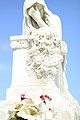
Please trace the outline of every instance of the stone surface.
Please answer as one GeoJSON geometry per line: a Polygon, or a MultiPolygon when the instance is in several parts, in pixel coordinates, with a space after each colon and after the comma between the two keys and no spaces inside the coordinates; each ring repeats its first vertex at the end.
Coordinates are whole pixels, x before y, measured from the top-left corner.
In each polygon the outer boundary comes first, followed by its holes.
{"type": "Polygon", "coordinates": [[[8,114],[8,105],[10,104],[7,104],[7,101],[0,101],[0,120],[7,120],[8,114]]]}
{"type": "Polygon", "coordinates": [[[14,112],[16,107],[16,105],[14,108],[14,103],[16,102],[21,105],[22,105],[21,109],[18,109],[17,114],[25,119],[32,120],[80,120],[80,110],[78,102],[75,100],[69,91],[66,76],[66,62],[67,48],[67,44],[62,39],[61,21],[59,17],[51,12],[47,7],[44,1],[44,0],[33,0],[25,0],[24,5],[24,15],[23,24],[22,35],[12,36],[10,37],[11,43],[10,45],[13,50],[13,54],[12,75],[12,80],[10,88],[7,89],[6,96],[6,101],[4,102],[0,102],[0,112],[1,120],[9,120],[9,116],[8,111],[14,112]],[[35,111],[40,108],[44,111],[42,114],[38,114],[33,116],[30,111],[33,110],[35,111]],[[30,99],[33,101],[34,105],[30,104],[24,103],[24,99],[26,100],[30,99]],[[34,110],[34,106],[36,109],[34,110]]]}
{"type": "MultiPolygon", "coordinates": [[[[40,30],[40,31],[35,32],[35,34],[28,36],[22,35],[11,37],[11,46],[13,49],[13,69],[12,82],[10,87],[7,91],[7,94],[6,99],[9,101],[15,101],[20,102],[21,100],[21,94],[27,95],[27,96],[31,98],[38,104],[40,96],[43,95],[47,95],[51,97],[52,101],[47,103],[47,107],[43,115],[41,116],[36,117],[32,117],[33,120],[35,119],[39,120],[58,120],[58,118],[61,120],[64,118],[64,120],[79,120],[79,112],[78,103],[73,97],[68,90],[63,87],[65,84],[62,83],[62,86],[56,83],[56,80],[60,79],[61,81],[61,76],[63,80],[65,83],[66,76],[62,77],[63,73],[62,65],[63,59],[64,61],[63,55],[63,51],[62,51],[64,48],[64,54],[65,54],[67,49],[66,47],[66,43],[63,41],[58,41],[56,37],[56,41],[54,41],[55,37],[55,36],[51,34],[51,36],[49,40],[48,41],[47,34],[42,32],[44,29],[45,28],[41,29],[40,30]],[[49,106],[51,110],[51,111],[48,110],[49,106]],[[54,78],[58,77],[57,78],[57,79],[54,78]],[[37,45],[38,43],[38,47],[37,45]],[[59,78],[58,76],[59,74],[59,78]]],[[[24,117],[26,118],[25,119],[29,118],[29,116],[24,117]]],[[[23,116],[25,116],[25,115],[20,114],[23,116]]],[[[30,118],[31,120],[31,115],[30,118]]]]}

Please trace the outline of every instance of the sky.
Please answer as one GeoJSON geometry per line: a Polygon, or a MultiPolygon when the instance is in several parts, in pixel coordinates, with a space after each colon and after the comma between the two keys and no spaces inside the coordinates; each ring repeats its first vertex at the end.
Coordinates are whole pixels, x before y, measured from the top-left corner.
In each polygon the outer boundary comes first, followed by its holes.
{"type": "MultiPolygon", "coordinates": [[[[58,15],[60,18],[62,23],[63,39],[68,45],[67,63],[66,68],[66,75],[69,87],[69,90],[76,100],[80,103],[80,65],[80,27],[80,0],[45,0],[46,3],[48,7],[53,13],[58,15]]],[[[12,58],[13,60],[12,50],[10,47],[10,36],[14,35],[18,35],[21,34],[22,30],[23,12],[23,6],[24,0],[4,0],[6,1],[0,0],[0,100],[5,100],[6,98],[6,89],[10,87],[12,76],[12,58]]]]}

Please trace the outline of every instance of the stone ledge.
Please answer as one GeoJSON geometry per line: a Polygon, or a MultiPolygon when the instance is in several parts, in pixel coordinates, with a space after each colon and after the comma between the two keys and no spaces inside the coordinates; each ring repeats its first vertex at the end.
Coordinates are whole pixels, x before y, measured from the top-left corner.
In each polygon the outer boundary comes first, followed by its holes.
{"type": "Polygon", "coordinates": [[[10,40],[13,41],[24,40],[28,39],[28,36],[26,35],[18,35],[14,36],[10,36],[10,40]]]}

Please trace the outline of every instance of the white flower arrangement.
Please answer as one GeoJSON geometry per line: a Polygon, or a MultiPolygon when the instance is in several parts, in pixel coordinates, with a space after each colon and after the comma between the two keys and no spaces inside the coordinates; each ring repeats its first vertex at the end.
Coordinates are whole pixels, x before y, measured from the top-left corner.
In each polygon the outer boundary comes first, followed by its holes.
{"type": "Polygon", "coordinates": [[[21,97],[21,102],[15,102],[11,105],[13,105],[13,109],[11,110],[9,110],[9,115],[8,120],[41,120],[45,118],[46,118],[46,115],[48,118],[48,115],[45,114],[49,112],[49,115],[51,118],[52,116],[51,108],[49,108],[49,104],[52,99],[47,95],[41,95],[40,98],[38,98],[40,102],[39,104],[35,103],[31,98],[25,98],[25,95],[24,95],[22,96],[21,97]]]}

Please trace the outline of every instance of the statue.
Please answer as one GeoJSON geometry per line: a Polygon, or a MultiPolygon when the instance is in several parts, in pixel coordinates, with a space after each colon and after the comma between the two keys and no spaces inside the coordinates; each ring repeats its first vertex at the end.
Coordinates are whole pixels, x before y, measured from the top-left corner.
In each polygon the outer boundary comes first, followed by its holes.
{"type": "Polygon", "coordinates": [[[42,27],[48,27],[52,28],[52,30],[56,33],[54,34],[58,35],[59,39],[62,39],[61,23],[60,19],[57,15],[53,14],[50,10],[49,11],[44,1],[42,0],[39,1],[39,0],[30,1],[26,0],[24,4],[24,13],[23,28],[23,34],[29,34],[31,29],[32,32],[32,30],[41,28],[42,27]]]}
{"type": "MultiPolygon", "coordinates": [[[[28,0],[30,1],[26,0],[24,4],[24,13],[23,28],[23,34],[28,34],[28,35],[35,32],[36,31],[37,31],[41,28],[45,29],[44,30],[48,29],[52,29],[51,30],[56,37],[57,35],[57,39],[61,41],[61,49],[62,49],[61,51],[64,58],[64,62],[63,60],[61,67],[63,68],[61,68],[63,72],[61,73],[64,74],[60,76],[60,79],[62,80],[58,81],[57,80],[55,81],[56,83],[60,88],[61,89],[68,89],[68,87],[66,79],[65,80],[64,82],[62,81],[64,76],[65,76],[65,65],[66,61],[65,59],[67,51],[67,46],[65,42],[63,44],[62,40],[62,36],[61,23],[60,18],[56,15],[54,14],[50,11],[48,9],[44,1],[42,0],[33,0],[35,1],[28,0]]],[[[48,30],[47,32],[46,30],[47,34],[49,34],[48,30]]]]}
{"type": "Polygon", "coordinates": [[[79,106],[77,102],[73,97],[69,91],[68,88],[68,84],[66,78],[66,61],[67,49],[67,45],[62,39],[62,34],[61,21],[59,17],[51,12],[47,7],[44,1],[45,0],[25,0],[24,5],[24,15],[23,22],[22,35],[11,37],[12,43],[11,41],[11,46],[13,49],[13,56],[14,54],[13,61],[13,71],[11,88],[7,91],[8,100],[13,100],[13,101],[17,100],[17,106],[15,102],[14,109],[10,110],[10,112],[9,119],[14,114],[13,118],[14,117],[18,116],[17,117],[26,119],[39,120],[54,120],[52,119],[59,120],[78,120],[80,119],[79,106]]]}
{"type": "MultiPolygon", "coordinates": [[[[56,73],[55,78],[54,80],[57,87],[62,91],[67,94],[71,102],[71,103],[76,104],[77,104],[77,103],[69,92],[68,89],[68,84],[66,78],[66,67],[65,69],[66,64],[66,60],[67,48],[67,44],[63,41],[62,40],[62,36],[61,21],[59,17],[51,12],[47,7],[44,1],[45,0],[32,0],[34,1],[29,0],[25,0],[24,7],[24,12],[23,29],[23,34],[25,35],[29,35],[33,34],[37,31],[38,32],[41,28],[41,30],[46,32],[46,34],[50,37],[51,34],[54,34],[56,41],[60,42],[60,46],[58,45],[57,44],[56,49],[59,49],[60,47],[60,53],[58,53],[59,56],[57,57],[62,57],[61,60],[59,59],[60,62],[59,67],[57,71],[57,75],[56,73]]],[[[49,61],[51,61],[50,55],[49,57],[49,61]]],[[[58,58],[55,59],[58,60],[58,58]]]]}

